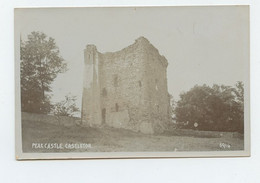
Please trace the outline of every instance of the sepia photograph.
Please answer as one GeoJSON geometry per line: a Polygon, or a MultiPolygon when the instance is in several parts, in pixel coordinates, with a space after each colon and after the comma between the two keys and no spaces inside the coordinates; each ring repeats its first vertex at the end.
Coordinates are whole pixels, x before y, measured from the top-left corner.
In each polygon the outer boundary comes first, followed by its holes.
{"type": "Polygon", "coordinates": [[[14,14],[15,78],[15,112],[16,160],[29,159],[143,158],[186,157],[227,157],[250,156],[250,95],[249,14],[249,6],[242,5],[238,6],[191,6],[123,7],[47,8],[15,8],[14,14]]]}

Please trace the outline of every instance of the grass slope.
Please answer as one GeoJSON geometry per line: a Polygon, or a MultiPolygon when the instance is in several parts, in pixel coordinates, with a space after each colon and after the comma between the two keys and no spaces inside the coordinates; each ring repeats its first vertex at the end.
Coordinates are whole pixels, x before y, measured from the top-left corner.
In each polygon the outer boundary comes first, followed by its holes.
{"type": "Polygon", "coordinates": [[[166,132],[160,135],[147,135],[123,129],[116,129],[107,127],[101,128],[92,128],[76,126],[71,127],[67,127],[44,123],[22,120],[22,136],[23,152],[80,152],[84,151],[99,152],[140,152],[149,151],[153,152],[155,151],[159,152],[172,151],[208,151],[243,150],[243,137],[240,136],[233,133],[225,132],[210,132],[178,129],[166,132]],[[84,143],[91,144],[91,148],[83,149],[42,149],[32,148],[32,143],[63,143],[61,144],[70,143],[84,143]],[[224,146],[219,145],[222,143],[224,146]]]}

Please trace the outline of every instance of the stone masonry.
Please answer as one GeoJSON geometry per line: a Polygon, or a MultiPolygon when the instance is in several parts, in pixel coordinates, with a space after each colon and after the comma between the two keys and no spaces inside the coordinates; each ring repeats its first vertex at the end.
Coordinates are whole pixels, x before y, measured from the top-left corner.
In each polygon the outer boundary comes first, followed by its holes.
{"type": "Polygon", "coordinates": [[[88,126],[102,126],[106,125],[111,127],[129,129],[134,131],[148,134],[159,133],[165,129],[170,119],[170,100],[167,88],[167,69],[168,63],[164,56],[161,56],[156,48],[144,37],[140,37],[131,45],[119,51],[111,53],[101,53],[97,51],[96,46],[92,45],[87,45],[84,51],[84,60],[85,64],[84,73],[84,79],[82,105],[82,124],[88,126]]]}

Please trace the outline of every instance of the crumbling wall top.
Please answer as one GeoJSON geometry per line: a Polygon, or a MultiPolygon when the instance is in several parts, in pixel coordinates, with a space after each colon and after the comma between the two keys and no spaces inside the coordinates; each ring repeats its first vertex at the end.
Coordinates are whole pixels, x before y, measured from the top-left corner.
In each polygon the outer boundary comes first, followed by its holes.
{"type": "Polygon", "coordinates": [[[135,40],[135,43],[146,43],[150,44],[149,40],[146,38],[142,36],[138,38],[135,40]]]}
{"type": "Polygon", "coordinates": [[[85,51],[88,52],[97,52],[101,54],[102,56],[107,57],[115,57],[122,54],[126,54],[125,53],[130,51],[137,47],[142,47],[147,49],[160,55],[161,57],[160,61],[164,67],[166,67],[168,66],[168,62],[166,58],[162,55],[161,56],[158,50],[158,49],[153,46],[148,39],[143,36],[141,36],[135,40],[134,44],[131,45],[118,51],[114,52],[108,52],[102,53],[98,52],[98,51],[95,45],[93,44],[88,44],[85,51]]]}
{"type": "Polygon", "coordinates": [[[93,44],[90,44],[86,45],[86,50],[89,51],[97,51],[97,49],[95,45],[93,44]]]}

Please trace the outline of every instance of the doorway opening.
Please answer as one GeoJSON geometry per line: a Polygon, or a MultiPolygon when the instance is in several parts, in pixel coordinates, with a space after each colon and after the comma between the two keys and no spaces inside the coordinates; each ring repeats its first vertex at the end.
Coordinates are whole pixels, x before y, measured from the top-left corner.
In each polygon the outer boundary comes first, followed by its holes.
{"type": "Polygon", "coordinates": [[[102,110],[102,124],[105,124],[106,120],[106,109],[104,107],[102,110]]]}

